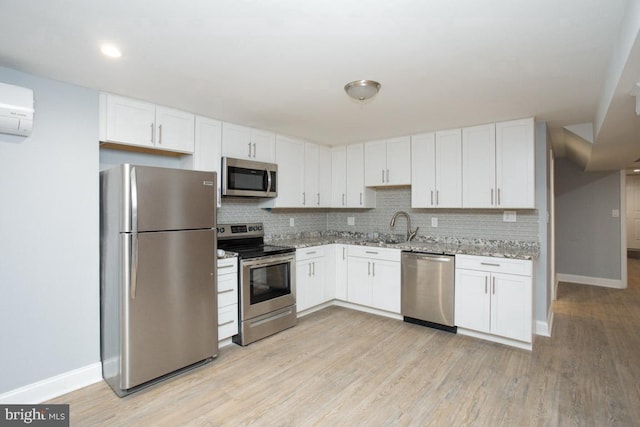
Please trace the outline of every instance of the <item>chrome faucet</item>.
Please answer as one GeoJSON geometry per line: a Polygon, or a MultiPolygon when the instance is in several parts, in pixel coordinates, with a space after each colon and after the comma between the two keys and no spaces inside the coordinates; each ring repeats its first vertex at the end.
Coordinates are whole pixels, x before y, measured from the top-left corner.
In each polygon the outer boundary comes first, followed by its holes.
{"type": "Polygon", "coordinates": [[[397,211],[393,216],[390,222],[390,227],[394,227],[395,225],[396,220],[398,216],[403,216],[406,218],[407,222],[407,230],[406,237],[407,241],[410,241],[414,239],[417,234],[419,227],[412,231],[411,228],[411,220],[409,216],[409,214],[404,211],[397,211]]]}

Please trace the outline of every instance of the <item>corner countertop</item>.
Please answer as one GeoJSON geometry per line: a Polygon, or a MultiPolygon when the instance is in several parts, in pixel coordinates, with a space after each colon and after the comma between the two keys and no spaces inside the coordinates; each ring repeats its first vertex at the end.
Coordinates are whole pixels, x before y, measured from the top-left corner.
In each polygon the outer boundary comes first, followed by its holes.
{"type": "Polygon", "coordinates": [[[400,241],[401,236],[393,235],[384,235],[376,233],[361,233],[328,231],[326,232],[317,232],[270,236],[267,241],[272,244],[290,247],[298,249],[302,248],[336,243],[341,244],[357,245],[400,249],[406,251],[438,253],[443,253],[452,255],[463,254],[529,260],[538,259],[540,250],[538,242],[530,241],[476,239],[450,237],[442,238],[419,236],[411,242],[400,241]]]}

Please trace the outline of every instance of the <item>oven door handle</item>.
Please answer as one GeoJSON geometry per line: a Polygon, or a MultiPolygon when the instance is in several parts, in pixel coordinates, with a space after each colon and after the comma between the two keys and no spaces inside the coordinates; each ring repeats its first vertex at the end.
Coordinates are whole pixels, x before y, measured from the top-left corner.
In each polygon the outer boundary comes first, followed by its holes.
{"type": "Polygon", "coordinates": [[[293,255],[286,255],[282,256],[268,256],[253,260],[252,259],[246,260],[242,260],[241,262],[244,267],[254,268],[263,266],[267,265],[271,265],[284,262],[293,262],[296,256],[293,255]]]}

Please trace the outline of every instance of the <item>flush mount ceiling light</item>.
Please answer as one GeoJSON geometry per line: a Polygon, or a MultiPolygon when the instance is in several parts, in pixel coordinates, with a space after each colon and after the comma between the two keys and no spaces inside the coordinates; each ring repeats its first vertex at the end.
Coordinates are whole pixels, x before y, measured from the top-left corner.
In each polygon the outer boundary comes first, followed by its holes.
{"type": "Polygon", "coordinates": [[[345,85],[344,89],[347,94],[352,98],[359,101],[364,101],[369,99],[376,95],[379,91],[381,87],[381,84],[375,81],[371,80],[357,80],[349,83],[345,85]]]}
{"type": "Polygon", "coordinates": [[[118,47],[112,44],[103,44],[101,47],[101,52],[106,56],[112,58],[117,58],[121,57],[122,53],[118,47]]]}

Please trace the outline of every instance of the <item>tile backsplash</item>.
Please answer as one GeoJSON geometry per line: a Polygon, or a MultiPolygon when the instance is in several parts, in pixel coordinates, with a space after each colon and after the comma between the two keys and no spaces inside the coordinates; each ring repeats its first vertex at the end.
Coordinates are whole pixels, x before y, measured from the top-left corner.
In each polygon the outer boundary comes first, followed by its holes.
{"type": "Polygon", "coordinates": [[[218,209],[218,223],[264,222],[266,236],[326,230],[387,233],[404,235],[406,231],[406,223],[404,218],[398,218],[395,228],[388,227],[394,211],[405,211],[410,214],[413,228],[419,227],[418,236],[474,238],[501,240],[538,241],[538,211],[533,209],[527,210],[517,210],[517,222],[503,222],[503,210],[453,209],[412,209],[410,188],[402,188],[381,188],[376,190],[376,209],[276,209],[272,211],[260,208],[260,200],[239,198],[223,199],[222,207],[218,209]],[[431,227],[432,218],[437,218],[438,227],[431,227]],[[348,217],[354,217],[355,225],[348,225],[348,217]],[[289,226],[293,217],[294,227],[289,226]]]}

